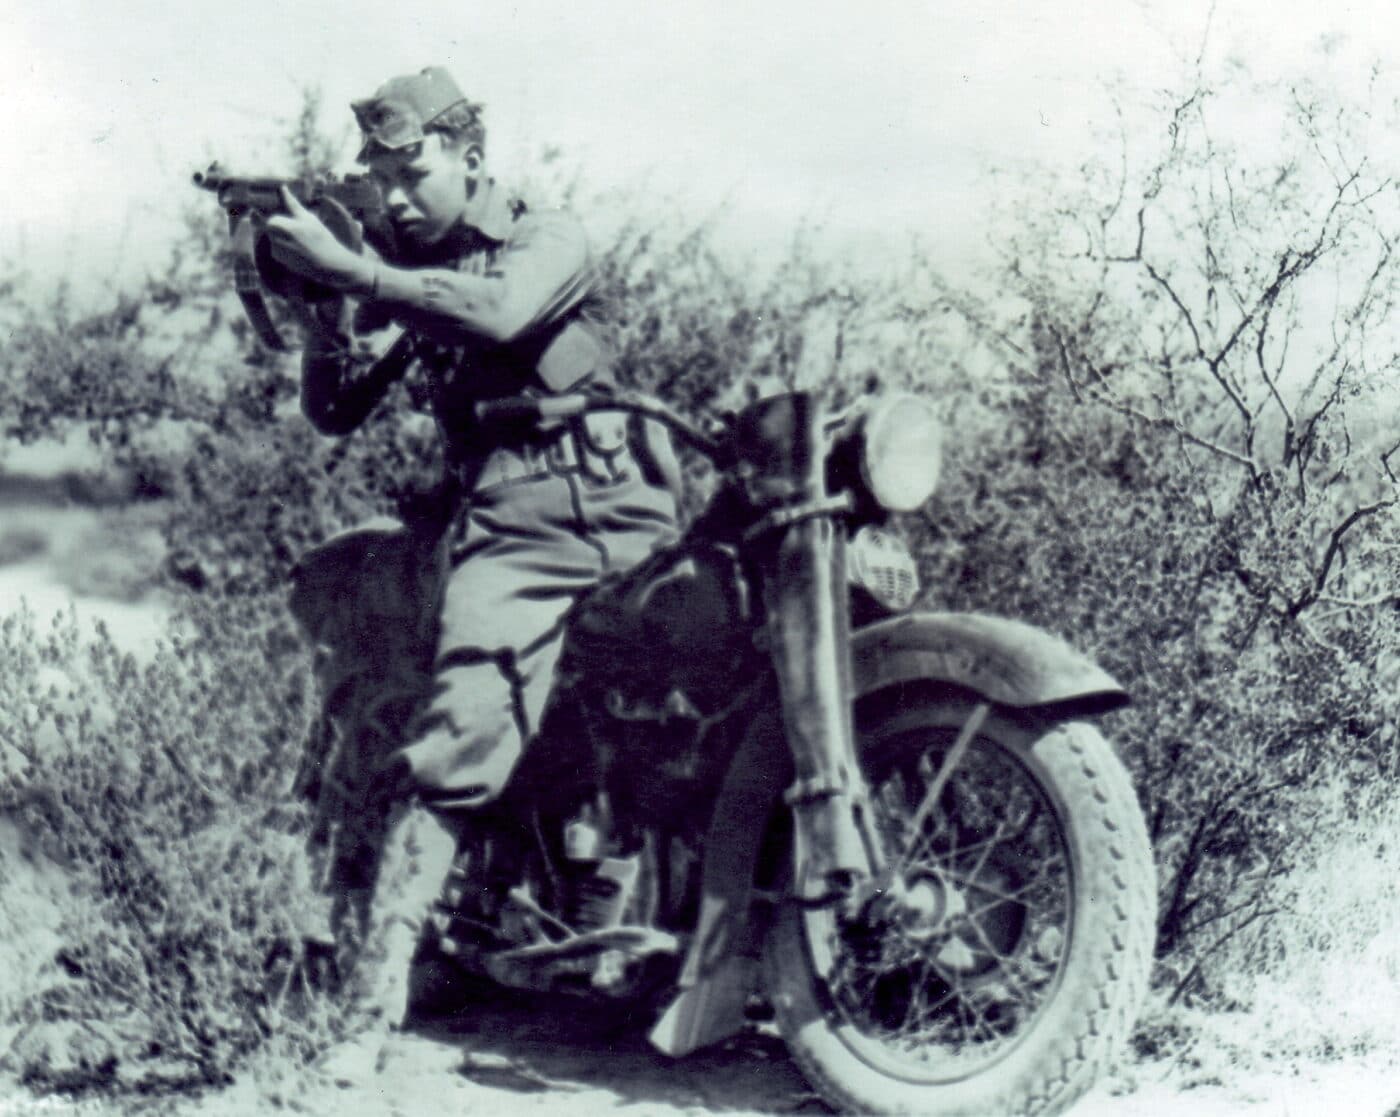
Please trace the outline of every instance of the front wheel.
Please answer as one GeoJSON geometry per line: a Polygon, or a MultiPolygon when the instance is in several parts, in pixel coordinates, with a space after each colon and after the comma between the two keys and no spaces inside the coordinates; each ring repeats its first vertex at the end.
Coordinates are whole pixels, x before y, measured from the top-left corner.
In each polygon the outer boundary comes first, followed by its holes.
{"type": "Polygon", "coordinates": [[[859,743],[876,825],[888,864],[885,873],[842,911],[784,906],[766,945],[766,980],[781,1031],[799,1065],[831,1104],[851,1112],[973,1117],[1060,1114],[1088,1089],[1117,1044],[1126,1038],[1145,994],[1155,931],[1154,869],[1143,819],[1125,769],[1096,729],[1080,722],[1036,729],[962,702],[926,697],[862,718],[859,743]]]}

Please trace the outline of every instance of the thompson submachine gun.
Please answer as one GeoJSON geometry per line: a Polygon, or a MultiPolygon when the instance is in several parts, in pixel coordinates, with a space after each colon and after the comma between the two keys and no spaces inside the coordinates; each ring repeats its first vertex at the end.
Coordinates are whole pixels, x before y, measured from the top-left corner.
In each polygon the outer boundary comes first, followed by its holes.
{"type": "Polygon", "coordinates": [[[227,214],[234,262],[235,287],[250,321],[264,344],[273,349],[285,351],[288,347],[270,313],[264,297],[264,290],[280,297],[323,298],[333,293],[285,268],[273,258],[261,225],[266,218],[285,211],[280,190],[284,187],[325,223],[340,242],[358,253],[367,242],[382,254],[392,253],[393,235],[380,189],[368,175],[287,179],[271,177],[240,177],[226,174],[217,162],[191,176],[194,185],[214,193],[227,214]]]}

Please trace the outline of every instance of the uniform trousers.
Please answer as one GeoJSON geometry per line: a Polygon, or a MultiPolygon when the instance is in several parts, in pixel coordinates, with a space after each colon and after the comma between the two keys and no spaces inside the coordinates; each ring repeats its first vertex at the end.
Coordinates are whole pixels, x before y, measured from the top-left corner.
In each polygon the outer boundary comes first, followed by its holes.
{"type": "MultiPolygon", "coordinates": [[[[416,695],[416,713],[406,718],[402,702],[380,718],[357,703],[355,721],[375,723],[384,733],[342,725],[341,749],[315,781],[324,790],[337,790],[321,804],[339,802],[338,814],[359,816],[335,845],[326,883],[338,893],[339,925],[354,927],[353,967],[357,991],[373,1011],[397,1025],[408,1007],[408,963],[425,921],[438,899],[471,810],[499,796],[541,722],[563,643],[568,610],[604,577],[629,568],[677,537],[675,495],[629,437],[619,435],[601,443],[565,431],[547,449],[502,447],[488,457],[471,492],[434,546],[426,548],[407,531],[383,533],[369,553],[327,568],[341,579],[342,605],[378,608],[377,622],[361,614],[352,622],[360,659],[402,632],[436,633],[426,694],[416,695]],[[411,565],[425,561],[436,568],[425,577],[411,565]],[[424,624],[423,609],[436,616],[436,625],[424,624]]],[[[379,674],[411,680],[414,670],[394,668],[386,655],[379,674]]]]}

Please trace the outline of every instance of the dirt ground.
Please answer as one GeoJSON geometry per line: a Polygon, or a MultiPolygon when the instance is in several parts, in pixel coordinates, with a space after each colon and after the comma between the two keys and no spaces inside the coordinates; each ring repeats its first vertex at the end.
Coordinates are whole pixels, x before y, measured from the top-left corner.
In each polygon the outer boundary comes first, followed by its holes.
{"type": "MultiPolygon", "coordinates": [[[[598,1033],[589,1019],[493,1012],[440,1025],[427,1033],[404,1038],[375,1075],[364,1060],[358,1073],[285,1071],[281,1090],[264,1072],[217,1094],[120,1106],[110,1101],[32,1097],[11,1083],[0,1084],[0,1114],[77,1113],[97,1117],[156,1112],[188,1117],[233,1117],[280,1112],[316,1117],[410,1117],[432,1113],[495,1117],[536,1114],[546,1117],[588,1117],[615,1112],[620,1117],[686,1117],[697,1114],[760,1115],[822,1114],[831,1112],[808,1088],[775,1037],[750,1035],[676,1062],[650,1050],[641,1037],[622,1038],[598,1033]]],[[[1400,1117],[1400,1069],[1342,1063],[1290,1073],[1251,1073],[1234,1082],[1187,1088],[1175,1067],[1139,1064],[1097,1088],[1070,1111],[1077,1117],[1400,1117]]]]}
{"type": "MultiPolygon", "coordinates": [[[[653,1052],[640,1034],[619,1035],[589,1019],[523,1003],[473,1012],[400,1041],[377,1075],[367,1072],[368,1057],[359,1062],[360,1073],[322,1073],[306,1078],[286,1099],[288,1109],[314,1117],[407,1117],[428,1112],[497,1117],[531,1114],[585,1117],[602,1113],[672,1117],[695,1114],[774,1115],[831,1113],[811,1091],[775,1036],[755,1032],[678,1061],[653,1052]]],[[[1400,1117],[1400,1068],[1341,1062],[1287,1072],[1252,1072],[1218,1085],[1189,1086],[1182,1069],[1170,1064],[1133,1064],[1104,1082],[1070,1111],[1077,1117],[1400,1117]]],[[[182,1107],[182,1117],[234,1117],[267,1110],[267,1099],[250,1080],[221,1095],[182,1107]]]]}
{"type": "MultiPolygon", "coordinates": [[[[641,1041],[619,1042],[600,1037],[523,1034],[498,1026],[477,1024],[461,1032],[451,1028],[409,1040],[386,1064],[381,1075],[353,1083],[329,1081],[301,1095],[293,1108],[312,1117],[399,1117],[434,1112],[493,1117],[533,1114],[579,1117],[607,1113],[680,1117],[692,1114],[794,1114],[831,1112],[809,1089],[775,1038],[753,1035],[677,1062],[650,1051],[641,1041]]],[[[1129,1073],[1135,1084],[1115,1080],[1102,1084],[1070,1111],[1076,1117],[1308,1117],[1334,1114],[1350,1117],[1389,1117],[1400,1112],[1400,1070],[1339,1065],[1304,1073],[1281,1075],[1250,1074],[1233,1083],[1186,1089],[1172,1067],[1136,1066],[1129,1073]]],[[[206,1099],[184,1112],[228,1117],[260,1110],[246,1084],[217,1099],[206,1099]]]]}

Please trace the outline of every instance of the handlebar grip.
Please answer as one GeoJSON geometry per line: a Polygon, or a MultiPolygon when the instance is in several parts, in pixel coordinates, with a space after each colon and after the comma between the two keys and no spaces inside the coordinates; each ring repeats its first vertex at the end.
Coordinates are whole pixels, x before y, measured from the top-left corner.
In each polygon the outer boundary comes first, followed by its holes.
{"type": "Polygon", "coordinates": [[[587,408],[589,402],[587,396],[576,394],[541,398],[526,396],[514,396],[476,402],[474,409],[477,420],[483,423],[497,422],[542,421],[570,418],[582,414],[587,408]]]}

